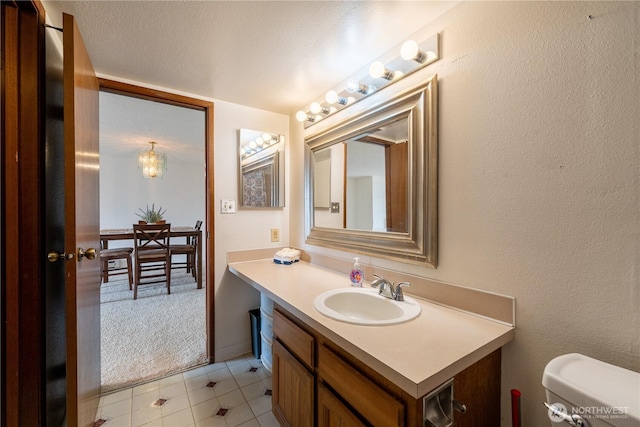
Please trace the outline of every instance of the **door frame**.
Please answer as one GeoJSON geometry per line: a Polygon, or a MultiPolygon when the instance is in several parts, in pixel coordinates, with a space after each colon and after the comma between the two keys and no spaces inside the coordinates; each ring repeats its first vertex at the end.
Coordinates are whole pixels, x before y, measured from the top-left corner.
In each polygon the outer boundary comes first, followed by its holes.
{"type": "Polygon", "coordinates": [[[215,240],[213,236],[215,211],[213,206],[214,182],[214,106],[213,102],[144,87],[105,78],[98,77],[101,91],[193,109],[205,112],[205,168],[206,172],[205,183],[205,220],[206,227],[202,235],[206,246],[206,274],[204,278],[206,299],[206,353],[209,363],[213,363],[215,359],[214,354],[215,341],[214,336],[214,317],[215,308],[214,299],[215,295],[214,288],[214,262],[215,240]]]}
{"type": "Polygon", "coordinates": [[[2,243],[0,249],[0,315],[1,319],[0,338],[2,351],[1,396],[1,425],[39,425],[44,411],[44,356],[43,315],[46,250],[44,246],[44,173],[45,157],[43,136],[45,12],[41,2],[37,1],[2,2],[0,16],[2,21],[1,52],[2,69],[0,120],[2,124],[0,154],[0,234],[2,243]]]}

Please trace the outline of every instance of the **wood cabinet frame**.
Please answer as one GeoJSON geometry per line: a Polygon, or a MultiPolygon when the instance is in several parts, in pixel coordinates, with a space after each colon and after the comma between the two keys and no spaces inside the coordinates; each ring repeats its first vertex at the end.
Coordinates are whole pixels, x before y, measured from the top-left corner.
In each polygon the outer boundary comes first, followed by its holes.
{"type": "MultiPolygon", "coordinates": [[[[304,372],[304,377],[315,383],[314,396],[303,398],[313,402],[314,425],[331,426],[345,422],[350,425],[403,426],[423,427],[423,398],[415,398],[330,340],[311,328],[277,304],[274,311],[274,355],[273,386],[274,390],[273,413],[283,425],[290,425],[280,408],[282,396],[279,380],[283,363],[295,365],[304,372]],[[314,361],[311,367],[301,360],[311,357],[314,361]],[[309,347],[314,349],[309,356],[309,347]]],[[[467,407],[465,414],[454,412],[455,427],[470,427],[500,425],[500,390],[501,350],[500,348],[454,376],[454,399],[467,407]]]]}

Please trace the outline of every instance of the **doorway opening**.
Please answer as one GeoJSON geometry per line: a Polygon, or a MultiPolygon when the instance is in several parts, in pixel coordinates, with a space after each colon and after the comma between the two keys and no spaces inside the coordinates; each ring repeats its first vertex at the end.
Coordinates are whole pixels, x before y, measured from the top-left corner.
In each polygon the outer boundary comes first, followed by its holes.
{"type": "MultiPolygon", "coordinates": [[[[213,257],[213,239],[208,238],[210,230],[214,230],[210,196],[213,188],[213,104],[209,102],[100,78],[100,133],[101,229],[131,229],[133,223],[140,219],[136,214],[153,206],[165,210],[165,220],[173,225],[171,229],[193,227],[197,221],[202,221],[200,290],[194,272],[183,268],[172,270],[171,295],[167,294],[166,283],[139,286],[137,299],[133,301],[133,292],[129,290],[127,274],[109,277],[101,286],[102,336],[102,379],[103,393],[140,383],[213,361],[213,308],[213,264],[207,261],[213,257]],[[150,141],[156,142],[155,151],[167,154],[168,166],[163,178],[145,179],[137,164],[138,152],[145,149],[150,141]]],[[[121,240],[108,243],[110,247],[133,247],[133,241],[121,240]]],[[[185,237],[172,237],[172,243],[186,243],[185,237]]]]}

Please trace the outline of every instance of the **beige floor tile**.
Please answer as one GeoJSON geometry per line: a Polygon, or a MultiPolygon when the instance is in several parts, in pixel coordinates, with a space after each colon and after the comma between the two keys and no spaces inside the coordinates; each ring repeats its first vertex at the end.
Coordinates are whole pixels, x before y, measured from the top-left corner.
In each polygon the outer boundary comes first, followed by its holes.
{"type": "Polygon", "coordinates": [[[178,374],[102,396],[99,403],[98,417],[107,420],[104,427],[262,427],[279,426],[271,412],[271,397],[267,391],[272,389],[272,375],[250,354],[233,360],[200,367],[178,374]]]}

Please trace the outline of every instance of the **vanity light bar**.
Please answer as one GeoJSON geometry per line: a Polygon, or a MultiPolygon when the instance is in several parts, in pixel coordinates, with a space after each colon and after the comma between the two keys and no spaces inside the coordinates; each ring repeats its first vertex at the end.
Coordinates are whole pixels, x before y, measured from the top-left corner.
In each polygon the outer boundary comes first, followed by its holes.
{"type": "Polygon", "coordinates": [[[274,134],[264,133],[255,139],[243,144],[240,148],[240,155],[242,159],[246,158],[263,150],[271,146],[280,142],[280,136],[274,134]]]}
{"type": "Polygon", "coordinates": [[[360,75],[365,77],[355,77],[350,79],[340,87],[329,90],[322,101],[313,101],[307,110],[301,110],[296,113],[296,118],[306,128],[343,109],[413,72],[434,62],[439,59],[440,34],[437,33],[420,43],[413,40],[408,40],[403,43],[400,49],[400,55],[388,62],[376,61],[365,71],[361,70],[360,75]]]}

